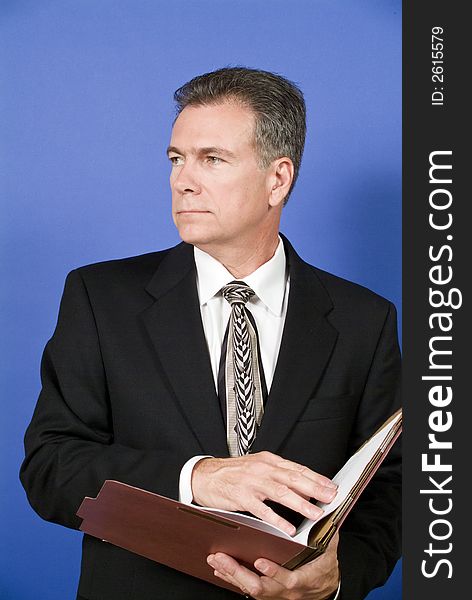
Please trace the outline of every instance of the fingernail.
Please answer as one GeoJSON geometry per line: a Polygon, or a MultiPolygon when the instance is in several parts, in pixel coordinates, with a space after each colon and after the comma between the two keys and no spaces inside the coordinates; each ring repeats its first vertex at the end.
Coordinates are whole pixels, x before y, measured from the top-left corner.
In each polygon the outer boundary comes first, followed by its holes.
{"type": "Polygon", "coordinates": [[[329,499],[329,501],[333,500],[334,498],[337,494],[337,490],[335,489],[331,489],[327,491],[327,496],[329,499]]]}
{"type": "Polygon", "coordinates": [[[310,510],[310,511],[312,518],[316,519],[320,518],[323,514],[325,512],[321,509],[317,507],[313,506],[310,510]]]}
{"type": "Polygon", "coordinates": [[[263,573],[266,573],[268,570],[269,569],[269,565],[263,561],[259,561],[259,560],[254,563],[254,564],[257,569],[263,573]]]}
{"type": "Polygon", "coordinates": [[[221,561],[217,560],[215,555],[212,555],[211,562],[207,559],[211,567],[216,570],[221,574],[226,574],[226,570],[224,566],[221,561]]]}
{"type": "Polygon", "coordinates": [[[327,485],[326,483],[326,487],[336,489],[338,488],[338,485],[335,483],[331,481],[328,481],[327,485]]]}

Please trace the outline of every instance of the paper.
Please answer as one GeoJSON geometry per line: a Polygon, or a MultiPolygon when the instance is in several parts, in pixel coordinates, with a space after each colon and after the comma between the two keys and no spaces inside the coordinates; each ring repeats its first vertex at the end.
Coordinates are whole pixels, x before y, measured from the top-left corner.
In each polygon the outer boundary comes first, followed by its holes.
{"type": "MultiPolygon", "coordinates": [[[[332,481],[338,485],[338,489],[337,494],[332,502],[328,503],[317,502],[316,505],[324,510],[324,514],[319,518],[322,518],[336,510],[348,497],[351,491],[360,478],[363,472],[378,450],[382,450],[388,435],[401,417],[401,413],[399,413],[384,427],[379,431],[347,461],[341,469],[335,476],[332,481]]],[[[300,525],[293,539],[298,542],[306,544],[311,527],[317,522],[317,520],[305,519],[300,525]]]]}

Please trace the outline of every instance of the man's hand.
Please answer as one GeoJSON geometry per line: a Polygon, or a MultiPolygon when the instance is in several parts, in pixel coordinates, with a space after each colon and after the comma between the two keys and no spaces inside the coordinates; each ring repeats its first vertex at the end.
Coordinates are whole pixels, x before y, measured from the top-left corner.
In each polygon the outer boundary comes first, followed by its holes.
{"type": "Polygon", "coordinates": [[[322,510],[309,502],[310,497],[328,503],[336,496],[336,486],[327,478],[301,465],[268,452],[261,452],[256,454],[224,459],[210,458],[203,459],[195,465],[192,475],[192,491],[194,501],[200,505],[234,511],[246,511],[279,528],[292,536],[295,532],[294,526],[273,511],[264,501],[271,500],[283,505],[310,519],[318,519],[322,514],[322,510]]]}
{"type": "Polygon", "coordinates": [[[331,541],[323,555],[294,571],[290,571],[266,559],[260,558],[255,561],[254,566],[264,575],[260,576],[240,565],[237,561],[225,554],[221,553],[209,555],[207,559],[208,564],[213,568],[216,576],[237,587],[257,600],[275,599],[280,600],[323,600],[329,598],[336,592],[339,582],[339,568],[337,558],[337,546],[340,535],[336,534],[331,541]]]}

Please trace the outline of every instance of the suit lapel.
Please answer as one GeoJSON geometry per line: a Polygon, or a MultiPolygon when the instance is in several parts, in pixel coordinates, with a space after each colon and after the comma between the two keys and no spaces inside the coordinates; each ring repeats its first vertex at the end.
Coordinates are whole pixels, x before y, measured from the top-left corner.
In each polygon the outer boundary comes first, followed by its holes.
{"type": "Polygon", "coordinates": [[[283,238],[287,255],[290,277],[290,288],[286,319],[277,364],[262,423],[251,452],[257,452],[264,449],[276,453],[289,433],[310,397],[314,394],[334,347],[338,334],[325,317],[332,308],[331,300],[312,268],[301,260],[286,239],[283,238]]]}
{"type": "Polygon", "coordinates": [[[199,442],[203,453],[213,454],[219,456],[228,456],[224,423],[215,389],[211,366],[201,318],[196,285],[196,273],[192,245],[181,244],[168,252],[146,289],[156,300],[142,315],[145,325],[168,381],[185,419],[199,442]]]}

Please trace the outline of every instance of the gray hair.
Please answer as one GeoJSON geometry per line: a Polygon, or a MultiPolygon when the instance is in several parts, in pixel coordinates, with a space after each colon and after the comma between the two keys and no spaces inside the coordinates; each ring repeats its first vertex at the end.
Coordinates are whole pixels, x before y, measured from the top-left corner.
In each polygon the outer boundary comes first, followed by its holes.
{"type": "Polygon", "coordinates": [[[302,92],[294,83],[275,73],[243,67],[228,67],[197,76],[176,90],[174,94],[178,116],[186,106],[193,106],[217,104],[227,101],[237,101],[252,111],[255,117],[254,136],[254,144],[261,168],[267,168],[273,160],[286,156],[292,160],[294,167],[294,175],[291,187],[284,201],[286,203],[297,179],[302,158],[306,132],[306,109],[302,92]]]}

